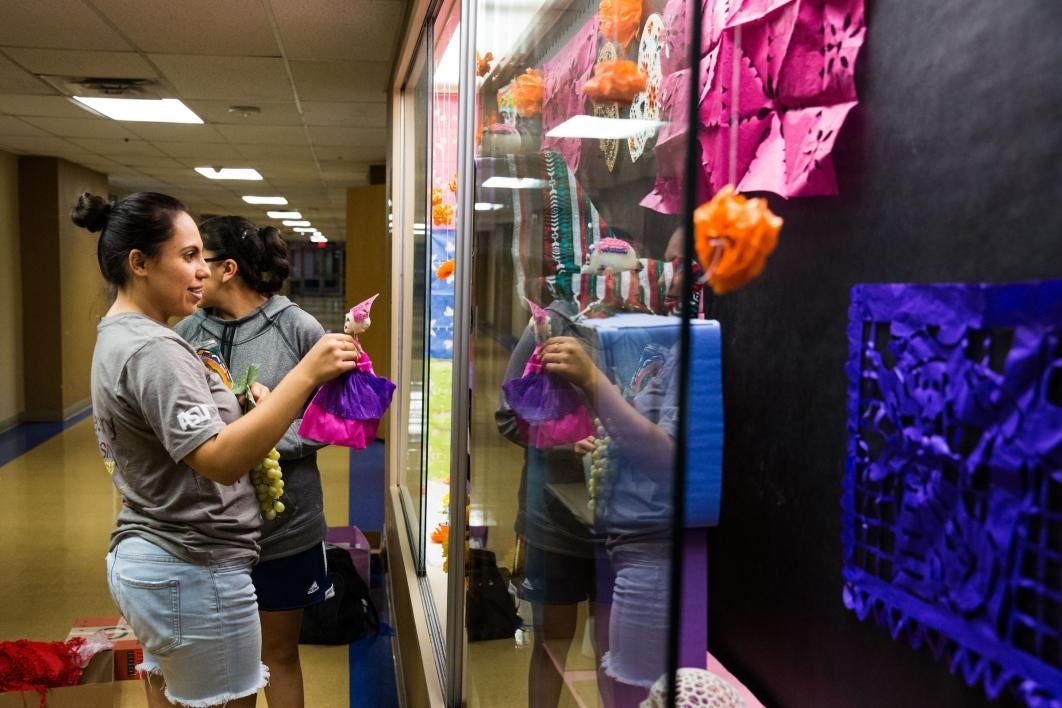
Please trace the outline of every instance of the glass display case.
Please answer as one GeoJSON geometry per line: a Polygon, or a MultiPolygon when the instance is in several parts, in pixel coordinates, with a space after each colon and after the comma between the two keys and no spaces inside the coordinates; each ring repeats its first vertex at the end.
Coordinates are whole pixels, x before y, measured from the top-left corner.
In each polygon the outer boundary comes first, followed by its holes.
{"type": "Polygon", "coordinates": [[[719,412],[718,326],[701,318],[699,274],[691,246],[689,98],[697,71],[689,69],[696,20],[681,1],[468,2],[427,6],[396,97],[395,136],[403,142],[392,184],[397,208],[406,347],[398,395],[404,398],[404,457],[396,480],[403,493],[401,516],[416,570],[428,648],[445,705],[637,706],[657,683],[665,691],[680,657],[681,538],[688,519],[687,499],[703,497],[696,465],[719,465],[722,432],[702,426],[719,412]],[[688,410],[704,411],[691,435],[688,410]]]}

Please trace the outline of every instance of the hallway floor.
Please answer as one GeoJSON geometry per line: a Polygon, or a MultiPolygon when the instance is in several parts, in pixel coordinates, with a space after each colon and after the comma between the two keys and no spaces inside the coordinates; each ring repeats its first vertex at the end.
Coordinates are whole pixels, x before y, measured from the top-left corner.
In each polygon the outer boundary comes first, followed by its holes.
{"type": "MultiPolygon", "coordinates": [[[[22,443],[22,454],[10,453],[0,457],[0,494],[4,507],[0,517],[0,555],[4,569],[0,576],[0,597],[5,598],[0,618],[0,639],[64,640],[76,617],[116,615],[105,581],[104,560],[109,536],[120,501],[104,469],[89,416],[38,444],[40,436],[22,443]]],[[[366,704],[351,694],[350,673],[374,675],[393,682],[389,637],[375,639],[388,645],[366,653],[364,642],[348,647],[301,646],[307,705],[316,708],[344,708],[366,704]],[[357,666],[367,656],[379,665],[371,667],[357,666]]],[[[325,511],[330,526],[348,524],[349,450],[329,446],[318,454],[325,487],[325,511]]],[[[116,682],[116,708],[140,708],[147,705],[140,681],[116,682]]],[[[0,453],[11,449],[18,430],[0,435],[0,453]]],[[[383,586],[378,578],[374,578],[374,591],[383,586]]],[[[267,705],[262,693],[258,705],[267,705]]]]}

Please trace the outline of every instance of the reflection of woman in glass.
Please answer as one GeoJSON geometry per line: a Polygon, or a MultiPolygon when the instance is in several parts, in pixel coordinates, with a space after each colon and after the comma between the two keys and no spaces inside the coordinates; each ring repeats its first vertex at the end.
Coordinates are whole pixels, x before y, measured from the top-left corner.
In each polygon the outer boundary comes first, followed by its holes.
{"type": "Polygon", "coordinates": [[[607,480],[596,481],[595,517],[597,530],[604,533],[615,579],[608,622],[608,649],[601,661],[606,677],[606,705],[637,706],[655,680],[666,670],[670,552],[673,531],[672,472],[678,421],[677,392],[677,359],[674,348],[665,355],[657,373],[644,378],[642,387],[629,401],[595,364],[579,340],[565,336],[549,338],[541,355],[546,371],[563,377],[584,391],[608,441],[607,480]]]}
{"type": "MultiPolygon", "coordinates": [[[[584,483],[583,454],[591,450],[592,439],[569,445],[541,449],[528,444],[528,428],[516,416],[503,396],[495,418],[499,431],[509,440],[526,448],[525,463],[520,485],[518,514],[515,523],[516,535],[527,545],[523,576],[518,589],[521,598],[531,603],[533,615],[533,647],[528,677],[528,705],[532,708],[552,708],[558,704],[563,682],[562,670],[569,646],[576,632],[578,603],[590,600],[590,616],[594,616],[595,588],[595,562],[594,543],[586,523],[575,518],[556,496],[547,491],[547,484],[584,483]],[[557,655],[551,659],[546,642],[557,655]]],[[[570,319],[578,310],[573,301],[557,299],[547,309],[550,331],[567,335],[574,342],[577,329],[570,319]]],[[[520,377],[536,346],[534,327],[529,326],[514,349],[503,381],[520,377]]]]}

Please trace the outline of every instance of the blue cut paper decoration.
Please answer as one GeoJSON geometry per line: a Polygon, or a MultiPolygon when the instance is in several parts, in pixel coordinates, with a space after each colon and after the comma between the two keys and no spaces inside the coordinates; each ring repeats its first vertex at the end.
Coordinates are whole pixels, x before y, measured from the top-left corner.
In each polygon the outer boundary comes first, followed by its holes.
{"type": "Polygon", "coordinates": [[[896,637],[905,632],[913,648],[926,644],[971,686],[980,682],[991,699],[1007,689],[1032,706],[1062,706],[1062,281],[1000,285],[864,285],[853,287],[849,321],[848,451],[843,496],[844,603],[863,620],[870,614],[896,637]]]}
{"type": "Polygon", "coordinates": [[[433,226],[431,230],[430,272],[428,276],[430,293],[429,336],[429,357],[436,359],[452,359],[453,349],[454,283],[452,276],[441,281],[434,275],[444,261],[455,257],[455,230],[452,228],[433,226]]]}

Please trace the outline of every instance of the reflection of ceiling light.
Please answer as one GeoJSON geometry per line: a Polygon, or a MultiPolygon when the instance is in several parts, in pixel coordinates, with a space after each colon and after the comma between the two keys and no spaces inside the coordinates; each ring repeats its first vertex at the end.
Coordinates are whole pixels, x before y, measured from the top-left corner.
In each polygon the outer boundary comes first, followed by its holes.
{"type": "Polygon", "coordinates": [[[311,222],[307,220],[283,220],[283,225],[291,227],[299,226],[303,227],[310,226],[311,222]]]}
{"type": "Polygon", "coordinates": [[[279,196],[259,196],[247,195],[242,197],[242,200],[250,204],[265,205],[285,205],[289,203],[286,198],[279,196]]]}
{"type": "Polygon", "coordinates": [[[311,227],[297,227],[292,230],[299,233],[317,233],[318,229],[311,227]]]}
{"type": "Polygon", "coordinates": [[[297,211],[267,211],[267,217],[274,219],[302,219],[301,213],[297,211]]]}
{"type": "Polygon", "coordinates": [[[504,205],[496,203],[475,202],[474,207],[474,211],[488,211],[502,209],[504,205]]]}
{"type": "Polygon", "coordinates": [[[316,243],[325,243],[329,240],[322,234],[314,234],[309,237],[309,241],[316,243]]]}
{"type": "Polygon", "coordinates": [[[261,113],[261,108],[253,105],[236,105],[228,107],[228,112],[240,115],[241,117],[246,118],[252,115],[256,115],[261,113]]]}
{"type": "Polygon", "coordinates": [[[73,99],[91,111],[112,119],[122,121],[203,124],[203,120],[193,112],[179,99],[134,99],[73,96],[73,99]]]}
{"type": "Polygon", "coordinates": [[[485,181],[482,186],[485,188],[510,189],[529,189],[542,188],[546,186],[545,180],[534,178],[520,178],[497,176],[493,176],[485,181]]]}
{"type": "Polygon", "coordinates": [[[263,179],[262,175],[252,168],[225,168],[217,169],[210,167],[196,167],[195,171],[207,178],[217,180],[251,180],[258,181],[263,179]]]}
{"type": "Polygon", "coordinates": [[[667,123],[658,121],[631,119],[608,118],[584,115],[576,115],[547,132],[547,137],[560,138],[616,139],[625,139],[639,134],[645,131],[657,131],[667,123]]]}

